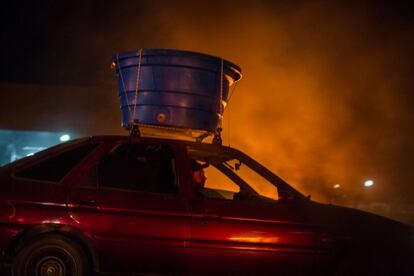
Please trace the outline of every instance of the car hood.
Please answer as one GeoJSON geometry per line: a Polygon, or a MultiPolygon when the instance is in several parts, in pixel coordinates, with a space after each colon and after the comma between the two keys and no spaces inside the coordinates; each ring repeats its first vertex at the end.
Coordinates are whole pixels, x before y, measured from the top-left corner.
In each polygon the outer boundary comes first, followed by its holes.
{"type": "Polygon", "coordinates": [[[411,241],[414,231],[412,227],[408,225],[378,215],[363,211],[350,208],[327,204],[323,204],[310,201],[306,205],[305,207],[308,218],[311,223],[317,225],[331,233],[354,239],[360,239],[365,241],[372,240],[381,240],[398,239],[406,243],[411,241]]]}

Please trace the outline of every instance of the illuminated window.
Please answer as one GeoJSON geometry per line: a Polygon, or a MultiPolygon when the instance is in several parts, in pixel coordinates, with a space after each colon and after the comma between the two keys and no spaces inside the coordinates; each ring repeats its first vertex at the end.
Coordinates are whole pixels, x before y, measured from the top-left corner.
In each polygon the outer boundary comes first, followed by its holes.
{"type": "Polygon", "coordinates": [[[210,198],[233,199],[234,195],[240,191],[240,187],[234,183],[234,182],[213,166],[209,166],[209,167],[205,169],[205,174],[207,178],[206,182],[205,187],[201,192],[205,198],[210,198]]]}
{"type": "Polygon", "coordinates": [[[245,164],[241,164],[236,160],[232,160],[225,163],[229,164],[233,168],[233,172],[246,182],[249,186],[261,196],[272,199],[277,200],[278,198],[278,192],[276,187],[261,175],[256,172],[249,167],[245,164]],[[236,168],[237,165],[237,170],[236,168]]]}
{"type": "Polygon", "coordinates": [[[206,198],[210,198],[238,200],[265,201],[274,201],[279,199],[278,189],[272,182],[260,174],[260,167],[254,162],[246,156],[243,156],[248,164],[243,164],[238,158],[237,153],[233,156],[226,152],[222,153],[219,151],[215,152],[214,150],[193,148],[190,146],[188,149],[188,154],[191,159],[199,161],[201,163],[207,162],[212,165],[205,169],[205,174],[207,178],[203,190],[196,186],[194,187],[196,196],[200,195],[206,198]],[[251,163],[253,167],[248,167],[251,163]]]}

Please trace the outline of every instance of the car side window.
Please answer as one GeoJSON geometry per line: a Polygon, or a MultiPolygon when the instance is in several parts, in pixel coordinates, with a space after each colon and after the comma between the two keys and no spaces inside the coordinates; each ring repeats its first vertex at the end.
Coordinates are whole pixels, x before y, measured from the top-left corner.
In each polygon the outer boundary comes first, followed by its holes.
{"type": "Polygon", "coordinates": [[[229,160],[224,163],[227,168],[231,169],[233,173],[234,173],[243,180],[259,195],[266,198],[273,200],[278,200],[279,197],[277,188],[261,175],[255,171],[246,164],[242,164],[241,162],[236,159],[232,159],[234,160],[229,160]]]}
{"type": "Polygon", "coordinates": [[[209,198],[235,200],[278,200],[278,192],[277,188],[263,177],[254,171],[245,164],[241,164],[238,160],[234,159],[220,163],[212,164],[205,170],[206,181],[204,188],[196,191],[196,194],[200,195],[205,198],[209,198]]]}
{"type": "Polygon", "coordinates": [[[25,168],[15,173],[15,177],[25,178],[33,180],[45,181],[54,182],[58,182],[84,158],[99,144],[86,144],[51,157],[33,165],[25,168]]]}
{"type": "Polygon", "coordinates": [[[205,169],[205,173],[207,180],[204,189],[200,193],[206,198],[210,198],[227,199],[232,200],[235,194],[236,194],[240,191],[240,187],[237,185],[230,179],[221,172],[215,167],[211,165],[205,169]]]}
{"type": "Polygon", "coordinates": [[[174,151],[172,147],[161,145],[139,144],[124,144],[120,145],[103,157],[98,166],[98,188],[111,188],[134,191],[156,193],[173,194],[178,193],[178,183],[175,165],[174,151]]]}

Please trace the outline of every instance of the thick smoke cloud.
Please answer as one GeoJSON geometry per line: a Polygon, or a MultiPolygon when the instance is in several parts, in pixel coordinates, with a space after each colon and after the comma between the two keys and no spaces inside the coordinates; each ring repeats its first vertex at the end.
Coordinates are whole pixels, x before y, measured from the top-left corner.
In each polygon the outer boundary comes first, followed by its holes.
{"type": "Polygon", "coordinates": [[[413,148],[408,142],[412,136],[410,121],[412,114],[412,95],[407,95],[413,84],[409,76],[412,69],[412,22],[407,18],[397,16],[385,6],[373,7],[363,4],[345,5],[322,2],[293,5],[264,2],[258,4],[225,2],[215,6],[208,5],[184,6],[173,4],[165,6],[156,13],[156,20],[172,29],[170,46],[215,54],[232,60],[243,68],[244,77],[238,86],[224,120],[225,142],[245,149],[307,193],[313,194],[326,200],[331,196],[332,185],[340,182],[346,193],[356,196],[362,192],[362,182],[367,178],[374,178],[378,184],[371,196],[382,200],[399,199],[412,200],[413,193],[403,195],[399,188],[400,182],[414,180],[407,173],[413,148]]]}

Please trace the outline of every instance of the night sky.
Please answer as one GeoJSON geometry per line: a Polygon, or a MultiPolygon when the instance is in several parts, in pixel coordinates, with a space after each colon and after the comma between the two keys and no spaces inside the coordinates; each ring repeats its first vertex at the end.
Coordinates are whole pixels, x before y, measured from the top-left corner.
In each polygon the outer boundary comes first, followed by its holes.
{"type": "Polygon", "coordinates": [[[224,143],[245,151],[266,165],[302,192],[324,201],[332,200],[334,184],[341,184],[341,195],[348,204],[356,199],[414,208],[414,144],[413,140],[414,90],[414,8],[405,1],[120,1],[38,1],[2,3],[1,20],[0,128],[16,129],[69,130],[85,135],[100,134],[126,134],[121,128],[115,75],[110,66],[112,55],[118,52],[147,48],[170,48],[196,51],[222,57],[242,67],[243,78],[237,86],[224,119],[224,143]],[[367,178],[375,179],[375,186],[369,191],[363,190],[362,184],[367,178]]]}

